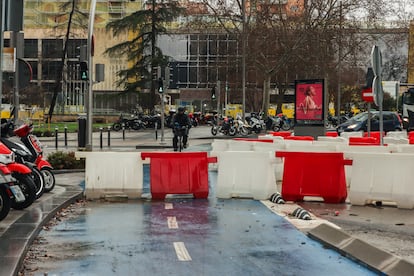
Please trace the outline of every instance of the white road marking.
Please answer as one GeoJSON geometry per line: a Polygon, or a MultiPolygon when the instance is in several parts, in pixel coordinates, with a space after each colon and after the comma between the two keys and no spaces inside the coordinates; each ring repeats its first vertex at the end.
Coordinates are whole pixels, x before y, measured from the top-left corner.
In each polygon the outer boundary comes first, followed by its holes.
{"type": "Polygon", "coordinates": [[[165,209],[173,209],[173,204],[171,203],[165,203],[165,209]]]}
{"type": "Polygon", "coordinates": [[[176,218],[177,217],[172,216],[174,217],[169,217],[171,216],[167,217],[168,227],[170,229],[178,229],[178,224],[176,218]]]}
{"type": "Polygon", "coordinates": [[[179,261],[190,261],[192,260],[191,257],[188,252],[185,246],[184,242],[174,242],[174,246],[176,253],[177,256],[179,261]]]}

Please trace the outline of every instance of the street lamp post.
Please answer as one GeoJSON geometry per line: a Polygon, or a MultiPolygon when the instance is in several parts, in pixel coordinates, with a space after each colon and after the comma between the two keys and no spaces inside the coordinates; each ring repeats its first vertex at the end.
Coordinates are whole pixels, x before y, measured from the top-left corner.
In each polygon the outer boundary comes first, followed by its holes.
{"type": "Polygon", "coordinates": [[[92,137],[93,109],[93,96],[92,92],[93,84],[93,69],[92,71],[93,66],[92,61],[93,63],[92,52],[93,34],[95,14],[96,4],[96,0],[91,0],[89,18],[88,32],[87,45],[87,51],[88,73],[89,77],[87,81],[88,85],[88,94],[86,98],[87,100],[87,126],[86,149],[88,151],[92,151],[93,148],[92,137]]]}

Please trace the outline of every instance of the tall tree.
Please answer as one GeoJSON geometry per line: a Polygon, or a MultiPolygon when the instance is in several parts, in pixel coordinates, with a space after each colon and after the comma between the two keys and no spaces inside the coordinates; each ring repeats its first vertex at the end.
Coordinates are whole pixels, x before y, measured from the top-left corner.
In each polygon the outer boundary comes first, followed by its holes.
{"type": "Polygon", "coordinates": [[[109,55],[113,55],[126,58],[130,66],[117,72],[119,77],[118,86],[123,87],[125,92],[139,93],[149,88],[150,92],[150,98],[147,102],[144,107],[152,110],[157,103],[156,89],[157,71],[158,67],[164,68],[168,63],[168,57],[164,55],[159,47],[157,47],[157,36],[168,33],[167,24],[175,19],[181,14],[182,10],[177,1],[161,1],[151,0],[149,5],[145,8],[132,13],[125,17],[108,23],[106,27],[108,31],[112,31],[114,36],[124,35],[128,39],[107,49],[105,53],[109,55]]]}
{"type": "MultiPolygon", "coordinates": [[[[86,13],[81,12],[79,8],[80,0],[71,0],[61,4],[60,9],[63,10],[69,11],[69,15],[62,15],[62,18],[54,20],[57,22],[63,21],[67,18],[66,32],[64,38],[64,45],[61,52],[61,62],[58,67],[56,77],[55,84],[49,110],[48,115],[47,121],[50,122],[54,111],[57,99],[58,94],[62,91],[62,80],[64,80],[64,70],[67,56],[69,39],[70,39],[72,27],[75,25],[81,24],[87,17],[86,13]]],[[[56,28],[61,28],[61,24],[57,24],[56,28]]]]}

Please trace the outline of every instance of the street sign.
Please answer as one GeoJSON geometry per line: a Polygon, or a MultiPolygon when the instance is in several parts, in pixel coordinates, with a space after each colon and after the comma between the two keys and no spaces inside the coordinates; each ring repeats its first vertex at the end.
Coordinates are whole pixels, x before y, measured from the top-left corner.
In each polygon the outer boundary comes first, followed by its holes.
{"type": "Polygon", "coordinates": [[[372,49],[371,54],[372,68],[375,76],[381,76],[382,72],[382,56],[378,46],[374,45],[372,49]]]}
{"type": "Polygon", "coordinates": [[[374,78],[372,86],[372,89],[374,98],[374,102],[377,106],[381,106],[382,108],[383,97],[383,93],[381,76],[382,70],[382,56],[378,46],[374,45],[371,52],[372,69],[374,74],[374,78]]]}
{"type": "Polygon", "coordinates": [[[366,102],[370,103],[374,102],[374,98],[373,94],[374,95],[372,91],[372,87],[367,87],[369,88],[364,88],[362,91],[362,99],[366,102]]]}

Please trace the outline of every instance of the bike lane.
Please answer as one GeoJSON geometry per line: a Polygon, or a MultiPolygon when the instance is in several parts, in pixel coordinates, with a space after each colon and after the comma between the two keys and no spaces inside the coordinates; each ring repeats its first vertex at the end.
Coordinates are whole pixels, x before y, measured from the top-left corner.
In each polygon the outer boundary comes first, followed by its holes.
{"type": "MultiPolygon", "coordinates": [[[[125,203],[112,203],[88,202],[86,211],[78,217],[57,225],[50,231],[41,231],[40,236],[53,243],[55,254],[59,249],[63,258],[44,265],[49,275],[333,275],[376,275],[372,271],[311,239],[282,217],[274,213],[259,201],[248,199],[218,199],[214,196],[215,174],[209,173],[211,192],[208,199],[177,198],[173,197],[164,201],[146,200],[129,201],[125,203]]],[[[41,268],[38,275],[43,275],[41,268]]]]}

